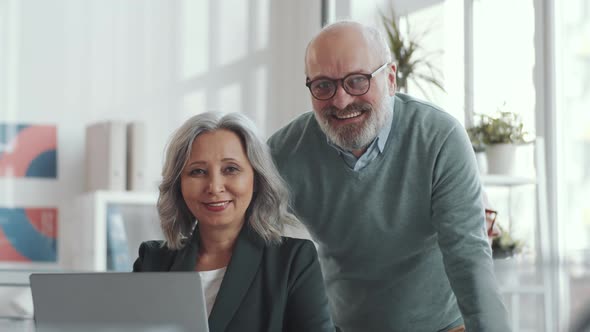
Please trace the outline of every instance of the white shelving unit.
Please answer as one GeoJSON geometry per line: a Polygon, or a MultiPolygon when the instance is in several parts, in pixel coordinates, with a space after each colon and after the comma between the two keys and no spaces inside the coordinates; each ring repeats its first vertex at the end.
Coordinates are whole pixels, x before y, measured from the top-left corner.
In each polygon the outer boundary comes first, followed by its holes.
{"type": "MultiPolygon", "coordinates": [[[[513,201],[513,189],[517,187],[526,186],[537,186],[537,181],[535,177],[512,176],[506,175],[486,174],[481,176],[482,183],[485,188],[499,187],[507,189],[507,196],[506,200],[508,203],[506,212],[508,224],[508,231],[512,233],[512,222],[514,219],[511,202],[513,201]]],[[[538,230],[540,221],[538,219],[534,230],[538,230]]],[[[541,205],[537,198],[536,203],[537,207],[541,205]]]]}
{"type": "Polygon", "coordinates": [[[535,154],[534,159],[536,174],[530,177],[497,175],[482,175],[482,183],[484,187],[503,187],[508,189],[508,220],[510,224],[514,223],[511,207],[513,188],[523,186],[534,186],[536,206],[535,229],[535,242],[534,255],[531,260],[520,256],[506,260],[495,260],[495,268],[500,284],[500,291],[510,299],[510,314],[514,332],[525,331],[521,327],[521,300],[523,296],[532,295],[540,295],[543,299],[543,316],[545,331],[553,331],[557,329],[554,313],[554,296],[557,285],[551,267],[551,254],[552,250],[549,233],[550,228],[548,223],[547,202],[545,179],[544,141],[542,137],[536,137],[534,150],[535,154]]]}
{"type": "Polygon", "coordinates": [[[497,175],[491,174],[482,175],[482,182],[486,187],[497,186],[510,187],[524,185],[532,185],[537,183],[535,178],[519,177],[515,176],[497,175]]]}
{"type": "Polygon", "coordinates": [[[109,270],[108,244],[109,240],[108,227],[108,220],[115,210],[119,221],[122,221],[122,227],[118,229],[116,234],[112,234],[125,241],[125,247],[121,254],[127,256],[129,261],[125,268],[119,271],[131,270],[131,265],[137,256],[137,249],[142,241],[162,238],[156,207],[157,193],[147,192],[131,192],[95,191],[77,197],[72,203],[62,207],[62,220],[59,225],[59,231],[58,254],[60,266],[64,269],[86,271],[104,271],[109,270]]]}

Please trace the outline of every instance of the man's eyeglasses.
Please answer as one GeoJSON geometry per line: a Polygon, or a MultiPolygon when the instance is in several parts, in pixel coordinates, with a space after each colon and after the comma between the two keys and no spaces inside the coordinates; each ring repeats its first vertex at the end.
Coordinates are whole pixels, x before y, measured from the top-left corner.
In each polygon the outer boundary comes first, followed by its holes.
{"type": "Polygon", "coordinates": [[[370,83],[372,78],[389,65],[385,63],[370,74],[356,73],[352,73],[341,79],[335,79],[321,78],[311,81],[307,77],[306,85],[309,89],[313,97],[319,100],[327,100],[332,98],[336,93],[338,85],[338,82],[341,82],[343,88],[349,95],[356,96],[360,96],[366,94],[370,88],[370,83]]]}
{"type": "Polygon", "coordinates": [[[487,234],[488,236],[492,236],[493,232],[493,230],[497,215],[497,211],[488,209],[485,209],[485,213],[486,221],[491,221],[491,225],[490,226],[487,230],[487,234]]]}

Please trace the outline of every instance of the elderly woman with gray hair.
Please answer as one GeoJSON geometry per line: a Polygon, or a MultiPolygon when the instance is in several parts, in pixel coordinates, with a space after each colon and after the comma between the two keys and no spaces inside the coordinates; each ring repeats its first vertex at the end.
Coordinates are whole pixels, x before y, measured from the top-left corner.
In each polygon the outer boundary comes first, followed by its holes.
{"type": "Polygon", "coordinates": [[[274,165],[266,144],[258,137],[250,120],[238,113],[224,115],[216,113],[204,113],[188,119],[173,135],[167,146],[160,193],[157,205],[165,241],[148,241],[141,244],[138,257],[133,267],[133,271],[197,271],[201,275],[209,316],[210,331],[334,331],[315,247],[311,241],[281,236],[284,225],[298,223],[297,217],[288,212],[289,194],[274,165]]]}

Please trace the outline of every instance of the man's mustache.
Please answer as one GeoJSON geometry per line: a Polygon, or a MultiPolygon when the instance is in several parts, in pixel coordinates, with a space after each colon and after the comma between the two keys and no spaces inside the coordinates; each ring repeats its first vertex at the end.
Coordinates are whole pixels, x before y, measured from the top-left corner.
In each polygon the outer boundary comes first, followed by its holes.
{"type": "Polygon", "coordinates": [[[372,111],[373,107],[368,103],[355,103],[347,106],[343,109],[333,106],[329,106],[324,109],[324,114],[327,115],[331,116],[336,115],[344,115],[348,113],[352,113],[358,111],[364,112],[367,111],[372,111]]]}

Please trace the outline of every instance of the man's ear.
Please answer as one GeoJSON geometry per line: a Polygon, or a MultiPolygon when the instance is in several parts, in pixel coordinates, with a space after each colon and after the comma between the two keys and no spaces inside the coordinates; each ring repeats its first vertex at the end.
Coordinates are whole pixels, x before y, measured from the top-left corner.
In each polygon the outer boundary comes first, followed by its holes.
{"type": "Polygon", "coordinates": [[[391,65],[390,63],[390,69],[388,72],[388,78],[387,76],[388,84],[388,88],[389,94],[390,96],[394,96],[396,92],[397,89],[396,84],[397,84],[396,79],[396,75],[397,69],[396,65],[392,63],[391,65]]]}

